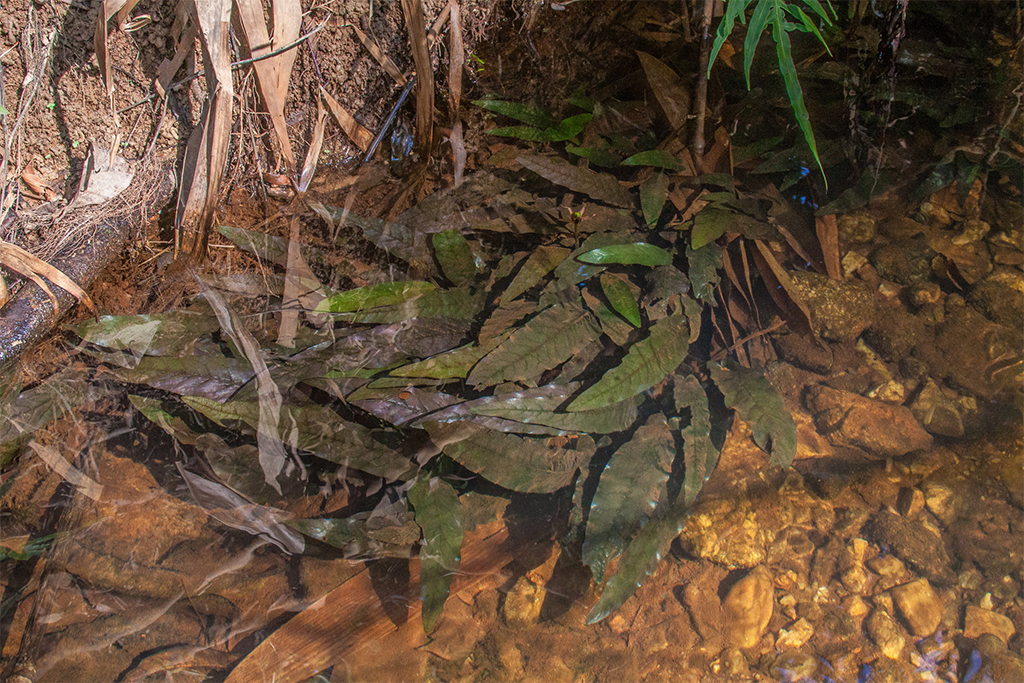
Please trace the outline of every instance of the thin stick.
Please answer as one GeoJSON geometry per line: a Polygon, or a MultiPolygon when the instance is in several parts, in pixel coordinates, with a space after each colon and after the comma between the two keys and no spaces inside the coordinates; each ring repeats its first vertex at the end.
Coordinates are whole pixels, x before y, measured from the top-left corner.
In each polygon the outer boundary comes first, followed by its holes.
{"type": "Polygon", "coordinates": [[[410,92],[416,81],[416,76],[412,76],[408,81],[399,98],[393,107],[383,125],[371,144],[362,162],[367,163],[371,159],[377,148],[391,127],[396,117],[399,110],[408,97],[410,92]]]}
{"type": "Polygon", "coordinates": [[[704,0],[704,5],[700,28],[701,45],[695,102],[696,116],[696,127],[694,133],[692,149],[697,173],[703,173],[703,157],[705,145],[705,118],[708,76],[707,77],[711,46],[710,31],[711,16],[713,11],[714,0],[704,0]]]}

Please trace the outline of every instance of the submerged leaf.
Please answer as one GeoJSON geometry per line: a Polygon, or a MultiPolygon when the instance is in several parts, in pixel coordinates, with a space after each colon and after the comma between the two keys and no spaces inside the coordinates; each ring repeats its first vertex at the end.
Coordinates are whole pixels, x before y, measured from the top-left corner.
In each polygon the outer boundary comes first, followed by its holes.
{"type": "Polygon", "coordinates": [[[463,513],[457,492],[450,484],[438,478],[419,478],[408,491],[408,498],[414,509],[416,522],[422,529],[423,539],[420,551],[420,596],[423,602],[422,621],[424,631],[428,633],[433,630],[448,597],[452,578],[458,571],[460,563],[460,551],[463,540],[463,513]]]}
{"type": "Polygon", "coordinates": [[[659,172],[654,174],[640,185],[639,191],[642,210],[646,224],[652,227],[656,225],[664,207],[668,194],[669,180],[667,175],[659,172]]]}
{"type": "Polygon", "coordinates": [[[585,168],[574,166],[559,158],[533,155],[516,158],[518,162],[551,182],[565,187],[575,192],[582,192],[597,200],[621,207],[632,207],[633,201],[631,194],[613,176],[595,172],[585,168]]]}
{"type": "Polygon", "coordinates": [[[219,401],[228,399],[255,376],[251,364],[245,360],[220,356],[187,356],[183,358],[147,356],[141,359],[137,366],[131,369],[120,368],[110,371],[125,383],[146,384],[155,388],[183,395],[201,396],[219,401]]]}
{"type": "Polygon", "coordinates": [[[579,385],[575,383],[562,385],[548,385],[535,389],[476,400],[469,409],[471,414],[492,416],[529,424],[539,424],[563,430],[599,434],[615,433],[629,428],[637,418],[637,396],[596,410],[570,413],[554,412],[579,385]]]}
{"type": "Polygon", "coordinates": [[[477,100],[472,103],[480,107],[509,117],[538,128],[545,128],[556,123],[556,119],[543,109],[529,104],[495,100],[477,100]]]}
{"type": "Polygon", "coordinates": [[[736,220],[736,215],[730,211],[708,207],[701,211],[695,216],[693,228],[691,234],[691,248],[697,250],[715,241],[731,227],[736,220]]]}
{"type": "Polygon", "coordinates": [[[680,161],[672,154],[664,150],[656,150],[658,149],[640,152],[629,157],[622,161],[622,165],[631,166],[648,166],[673,170],[678,170],[682,165],[680,161]]]}
{"type": "Polygon", "coordinates": [[[495,431],[469,423],[447,424],[432,422],[424,425],[434,442],[444,444],[443,453],[491,482],[508,489],[526,493],[551,493],[571,483],[582,463],[586,462],[596,449],[593,439],[586,436],[577,439],[575,450],[549,445],[548,439],[525,437],[495,431]]]}
{"type": "Polygon", "coordinates": [[[656,415],[637,431],[633,438],[614,453],[602,472],[590,509],[582,558],[584,563],[590,567],[597,581],[602,582],[607,562],[620,553],[632,535],[647,522],[658,503],[667,494],[666,487],[675,453],[673,436],[664,416],[656,415]]]}
{"type": "Polygon", "coordinates": [[[635,327],[639,328],[642,323],[639,307],[637,300],[638,289],[626,280],[608,273],[601,273],[600,280],[602,290],[612,307],[616,311],[635,327]]]}
{"type": "Polygon", "coordinates": [[[567,409],[574,412],[600,408],[636,395],[651,388],[670,374],[685,358],[688,348],[687,333],[684,315],[674,314],[663,318],[653,325],[648,337],[632,345],[620,364],[610,370],[595,384],[582,393],[567,409]]]}
{"type": "Polygon", "coordinates": [[[319,303],[316,312],[340,313],[360,311],[377,307],[396,305],[416,298],[437,289],[433,283],[419,281],[400,281],[382,283],[337,293],[331,295],[319,303]]]}
{"type": "Polygon", "coordinates": [[[513,333],[511,337],[482,359],[470,373],[468,380],[474,386],[494,385],[504,381],[522,381],[536,376],[562,363],[600,335],[600,330],[591,314],[576,305],[558,305],[545,310],[513,333]]]}
{"type": "Polygon", "coordinates": [[[358,323],[400,323],[416,318],[448,318],[458,320],[469,320],[475,317],[482,307],[483,299],[480,293],[473,294],[465,288],[447,290],[434,290],[413,299],[391,306],[381,306],[371,310],[332,314],[339,320],[358,323]]]}
{"type": "Polygon", "coordinates": [[[681,531],[687,512],[674,505],[667,516],[653,518],[637,533],[621,556],[617,571],[608,581],[604,587],[600,597],[586,617],[586,624],[594,624],[609,616],[630,598],[648,575],[654,572],[668,552],[671,543],[681,531]]]}
{"type": "Polygon", "coordinates": [[[538,283],[569,256],[570,251],[562,247],[545,245],[537,248],[526,260],[500,299],[500,305],[504,305],[511,301],[530,289],[538,283]]]}
{"type": "Polygon", "coordinates": [[[449,230],[434,234],[432,239],[435,255],[445,277],[456,286],[465,284],[473,280],[476,272],[473,254],[468,242],[459,230],[449,230]]]}
{"type": "Polygon", "coordinates": [[[690,423],[682,432],[685,473],[681,494],[682,504],[688,507],[693,504],[717,464],[718,452],[712,443],[710,435],[711,429],[708,401],[703,388],[697,378],[691,375],[686,377],[677,377],[674,390],[674,399],[678,412],[689,408],[690,416],[690,423]]]}
{"type": "Polygon", "coordinates": [[[198,338],[216,331],[220,326],[216,317],[208,313],[179,310],[161,314],[146,314],[122,316],[102,316],[97,320],[87,322],[72,329],[85,341],[108,348],[126,350],[138,355],[146,354],[156,356],[177,356],[189,353],[198,338]]]}
{"type": "Polygon", "coordinates": [[[721,269],[723,264],[722,249],[713,241],[697,250],[687,247],[686,254],[689,265],[689,278],[692,284],[693,291],[697,298],[708,304],[715,305],[714,290],[720,279],[719,269],[721,269]]]}
{"type": "Polygon", "coordinates": [[[660,247],[646,243],[639,242],[632,244],[623,244],[593,249],[576,257],[582,262],[593,265],[616,264],[629,265],[662,266],[672,264],[672,255],[660,247]]]}
{"type": "MultiPolygon", "coordinates": [[[[391,449],[375,440],[371,430],[358,424],[346,421],[328,407],[316,405],[299,406],[285,405],[281,407],[280,436],[283,441],[326,460],[390,480],[406,478],[411,472],[411,463],[391,449]]],[[[255,429],[259,422],[259,407],[256,402],[234,401],[221,404],[201,397],[182,397],[185,403],[219,424],[235,420],[241,421],[255,429]]]]}
{"type": "Polygon", "coordinates": [[[750,423],[753,430],[753,437],[758,446],[771,454],[771,463],[783,467],[789,467],[796,452],[797,440],[795,424],[781,397],[764,376],[757,372],[743,367],[733,361],[728,361],[723,365],[711,363],[708,368],[712,378],[724,396],[727,406],[736,410],[740,418],[750,423]]]}

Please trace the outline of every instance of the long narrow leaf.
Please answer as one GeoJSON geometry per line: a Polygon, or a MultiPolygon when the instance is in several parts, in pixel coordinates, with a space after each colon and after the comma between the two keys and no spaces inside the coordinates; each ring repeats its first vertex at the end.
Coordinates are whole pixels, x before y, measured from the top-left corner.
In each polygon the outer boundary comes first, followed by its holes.
{"type": "Polygon", "coordinates": [[[422,528],[423,538],[420,554],[421,565],[420,572],[421,598],[423,602],[422,622],[425,633],[433,631],[449,593],[452,579],[459,569],[463,530],[462,509],[457,492],[451,485],[438,478],[419,478],[408,492],[408,498],[414,509],[416,523],[422,528]]]}

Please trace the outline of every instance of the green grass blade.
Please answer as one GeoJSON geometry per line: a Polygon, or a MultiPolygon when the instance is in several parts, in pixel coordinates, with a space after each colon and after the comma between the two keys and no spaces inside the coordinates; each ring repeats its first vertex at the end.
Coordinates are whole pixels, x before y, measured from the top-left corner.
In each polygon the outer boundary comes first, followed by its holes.
{"type": "Polygon", "coordinates": [[[750,87],[750,70],[758,42],[762,33],[770,18],[771,3],[777,3],[781,0],[759,0],[750,21],[744,44],[744,72],[748,91],[750,87]]]}

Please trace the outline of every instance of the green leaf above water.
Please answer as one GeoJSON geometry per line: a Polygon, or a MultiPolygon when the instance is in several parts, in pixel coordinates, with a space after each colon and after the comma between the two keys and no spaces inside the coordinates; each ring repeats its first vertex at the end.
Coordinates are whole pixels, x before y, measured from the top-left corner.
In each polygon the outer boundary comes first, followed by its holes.
{"type": "Polygon", "coordinates": [[[638,242],[631,244],[623,244],[593,249],[576,257],[582,262],[593,265],[620,264],[625,265],[661,266],[672,264],[672,255],[664,249],[647,243],[638,242]]]}
{"type": "Polygon", "coordinates": [[[736,410],[740,418],[750,423],[753,430],[753,437],[758,446],[771,454],[771,463],[783,467],[789,467],[796,452],[797,441],[795,424],[781,397],[764,376],[757,372],[743,367],[733,361],[728,361],[723,365],[709,364],[708,368],[712,378],[724,396],[727,406],[736,410]]]}
{"type": "Polygon", "coordinates": [[[685,358],[688,348],[686,321],[682,314],[674,314],[663,318],[653,325],[648,337],[632,345],[620,364],[610,370],[595,384],[582,393],[567,409],[572,412],[597,409],[626,399],[649,389],[673,372],[685,358]]]}
{"type": "Polygon", "coordinates": [[[436,285],[428,282],[418,281],[400,281],[377,284],[337,293],[331,295],[319,303],[316,312],[341,313],[366,310],[372,308],[396,305],[416,298],[437,289],[436,285]]]}
{"type": "Polygon", "coordinates": [[[607,562],[621,552],[631,536],[647,522],[658,503],[666,494],[666,487],[675,453],[673,436],[664,416],[656,415],[637,431],[633,438],[614,453],[602,472],[590,509],[582,558],[584,563],[590,567],[597,581],[602,582],[607,562]]]}
{"type": "Polygon", "coordinates": [[[408,491],[408,498],[414,509],[416,523],[422,528],[423,539],[420,551],[420,571],[421,597],[423,601],[422,620],[424,631],[430,633],[434,628],[449,594],[452,577],[458,572],[463,534],[462,507],[457,493],[453,487],[440,478],[419,478],[408,491]]]}

